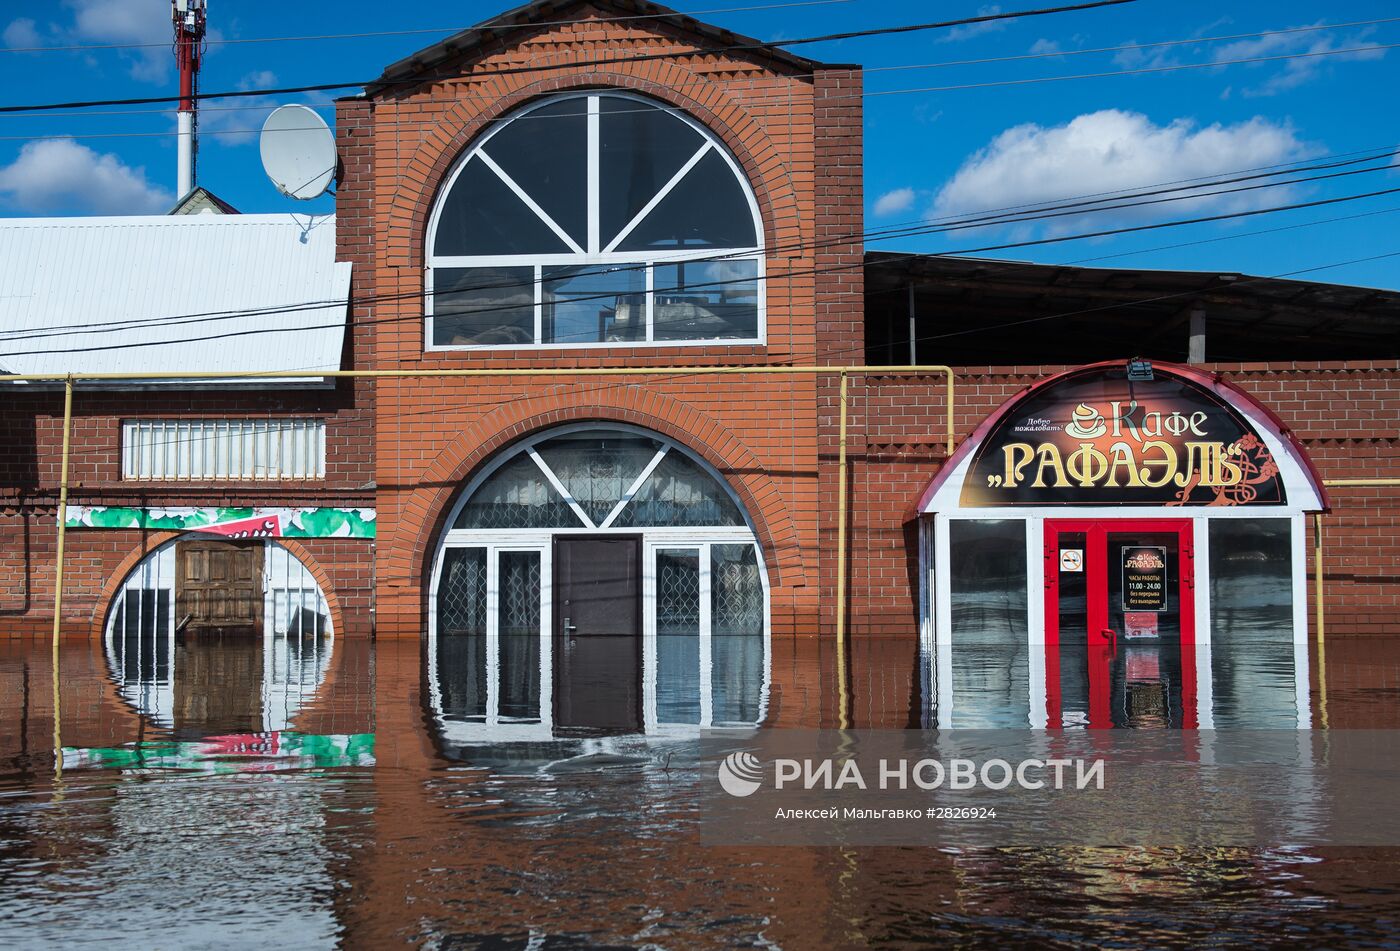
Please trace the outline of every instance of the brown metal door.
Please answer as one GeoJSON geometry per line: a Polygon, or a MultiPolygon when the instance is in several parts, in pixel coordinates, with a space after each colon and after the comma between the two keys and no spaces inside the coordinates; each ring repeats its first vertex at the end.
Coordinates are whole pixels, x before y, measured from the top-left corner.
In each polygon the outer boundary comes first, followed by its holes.
{"type": "Polygon", "coordinates": [[[263,616],[263,542],[195,540],[177,543],[176,618],[186,631],[204,628],[247,629],[252,633],[261,633],[263,616]]]}
{"type": "Polygon", "coordinates": [[[640,536],[579,537],[559,536],[554,543],[555,721],[561,732],[579,734],[612,734],[641,731],[641,603],[640,536]]]}

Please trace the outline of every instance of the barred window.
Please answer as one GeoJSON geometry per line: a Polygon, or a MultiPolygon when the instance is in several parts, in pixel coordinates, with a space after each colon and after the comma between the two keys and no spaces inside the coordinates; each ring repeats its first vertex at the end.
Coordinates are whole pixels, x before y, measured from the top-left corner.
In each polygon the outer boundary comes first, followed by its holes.
{"type": "Polygon", "coordinates": [[[122,435],[123,480],[134,481],[245,480],[324,479],[326,456],[324,419],[248,418],[244,419],[145,419],[124,421],[122,435]]]}

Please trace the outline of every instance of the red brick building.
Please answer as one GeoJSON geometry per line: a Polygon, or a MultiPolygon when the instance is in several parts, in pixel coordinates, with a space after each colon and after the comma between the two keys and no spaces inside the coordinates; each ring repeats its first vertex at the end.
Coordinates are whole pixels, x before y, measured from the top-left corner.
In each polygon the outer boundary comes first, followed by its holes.
{"type": "MultiPolygon", "coordinates": [[[[450,734],[529,738],[556,730],[755,722],[771,716],[775,645],[814,635],[838,644],[840,677],[871,663],[906,666],[926,722],[976,722],[988,702],[1018,722],[1117,722],[1148,709],[1179,725],[1204,724],[1224,692],[1253,692],[1249,664],[1288,661],[1291,715],[1306,720],[1313,512],[1330,511],[1325,578],[1328,633],[1378,633],[1394,607],[1393,487],[1323,482],[1391,477],[1397,416],[1396,294],[1252,278],[1062,268],[865,253],[860,68],[814,62],[634,0],[531,3],[392,65],[374,85],[335,106],[339,170],[333,256],[351,284],[319,299],[303,274],[301,300],[342,300],[347,327],[314,368],[378,371],[378,377],[192,391],[189,385],[77,392],[65,628],[121,642],[116,630],[201,622],[212,570],[223,601],[264,606],[239,620],[292,630],[293,611],[309,611],[312,630],[423,640],[429,701],[450,734]],[[319,470],[233,478],[203,468],[151,471],[139,440],[255,447],[258,434],[181,432],[179,420],[267,419],[280,437],[315,441],[319,470]],[[230,542],[208,544],[209,525],[278,517],[259,582],[242,588],[230,542]],[[846,499],[839,498],[843,378],[836,366],[951,366],[954,419],[941,373],[845,372],[846,499]],[[1004,684],[965,683],[961,648],[1005,652],[1004,684]],[[198,535],[150,530],[175,516],[198,535]],[[838,537],[844,530],[846,587],[838,591],[838,537]],[[303,569],[315,584],[271,583],[303,569]],[[131,511],[131,528],[96,528],[131,511]],[[319,420],[311,438],[287,421],[319,420]]],[[[52,388],[13,399],[0,423],[15,447],[7,479],[5,599],[14,630],[49,623],[61,392],[52,388]]],[[[289,300],[240,302],[274,311],[289,300]]]]}

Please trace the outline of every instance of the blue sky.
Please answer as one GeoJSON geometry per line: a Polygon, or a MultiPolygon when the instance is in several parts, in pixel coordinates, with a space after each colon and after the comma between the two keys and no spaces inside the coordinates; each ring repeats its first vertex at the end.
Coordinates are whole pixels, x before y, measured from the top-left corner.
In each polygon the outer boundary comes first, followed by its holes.
{"type": "MultiPolygon", "coordinates": [[[[991,210],[1295,162],[1319,162],[1400,148],[1392,91],[1400,87],[1400,49],[1333,53],[1400,42],[1400,21],[1212,42],[1210,38],[1400,16],[1400,5],[1382,0],[1338,0],[1334,3],[1143,0],[1124,6],[949,31],[860,39],[798,48],[813,59],[865,64],[867,229],[914,226],[991,210]],[[1330,53],[1301,59],[1009,85],[994,83],[1301,53],[1330,53]],[[1178,45],[1100,52],[1079,51],[1182,39],[1178,45]],[[977,63],[965,61],[1020,56],[1036,58],[977,63]]],[[[156,114],[0,116],[0,215],[157,213],[172,201],[175,166],[172,117],[156,114]]],[[[1117,267],[1208,269],[1277,276],[1400,251],[1399,193],[1327,206],[1115,237],[983,252],[998,258],[1117,267]]],[[[19,47],[167,43],[169,0],[8,0],[0,13],[0,103],[172,94],[177,89],[169,48],[20,53],[19,47]]],[[[1400,165],[1325,181],[1037,222],[871,241],[872,249],[950,251],[1400,188],[1400,165]]],[[[446,32],[355,39],[214,45],[202,76],[205,91],[369,79],[383,66],[442,37],[446,32]]],[[[509,3],[401,4],[340,0],[335,17],[288,19],[286,4],[213,0],[210,24],[225,39],[459,27],[490,18],[509,3]]],[[[279,101],[329,102],[328,96],[211,102],[203,116],[200,182],[246,212],[332,210],[332,198],[297,204],[279,196],[262,175],[254,131],[279,101]]],[[[812,6],[702,14],[704,19],[766,40],[961,16],[998,8],[995,3],[849,0],[812,6]]],[[[1295,274],[1299,278],[1400,288],[1399,255],[1295,274]]],[[[676,8],[696,12],[772,3],[768,0],[699,0],[676,8]]],[[[1004,11],[1047,4],[1002,0],[1004,11]]]]}

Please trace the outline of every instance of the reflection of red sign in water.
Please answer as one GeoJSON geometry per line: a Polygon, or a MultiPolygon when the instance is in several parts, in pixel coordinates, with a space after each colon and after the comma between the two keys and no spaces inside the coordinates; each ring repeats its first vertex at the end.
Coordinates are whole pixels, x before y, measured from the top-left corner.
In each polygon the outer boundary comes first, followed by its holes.
{"type": "Polygon", "coordinates": [[[279,516],[272,515],[245,519],[200,527],[192,529],[200,533],[217,535],[232,538],[262,538],[281,537],[282,533],[279,516]]]}
{"type": "Polygon", "coordinates": [[[1158,614],[1154,612],[1124,612],[1124,639],[1151,638],[1159,636],[1158,614]]]}
{"type": "Polygon", "coordinates": [[[976,451],[964,482],[961,503],[971,507],[1030,505],[1277,505],[1286,502],[1281,474],[1264,441],[1243,416],[1214,391],[1195,381],[1160,370],[1152,381],[1128,381],[1123,364],[1086,368],[1030,392],[997,421],[976,451]]]}
{"type": "Polygon", "coordinates": [[[228,756],[274,756],[278,753],[280,736],[278,732],[234,734],[209,737],[201,743],[201,752],[207,755],[228,756]]]}

